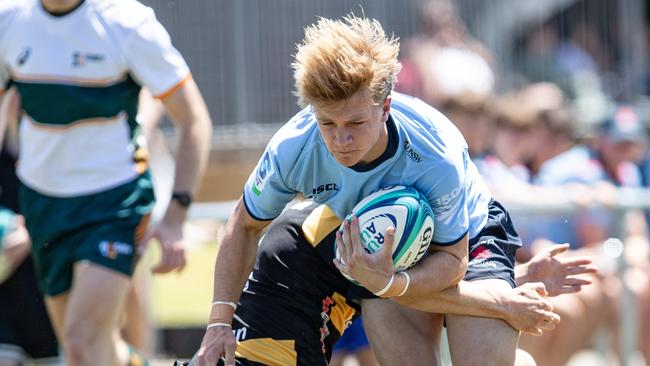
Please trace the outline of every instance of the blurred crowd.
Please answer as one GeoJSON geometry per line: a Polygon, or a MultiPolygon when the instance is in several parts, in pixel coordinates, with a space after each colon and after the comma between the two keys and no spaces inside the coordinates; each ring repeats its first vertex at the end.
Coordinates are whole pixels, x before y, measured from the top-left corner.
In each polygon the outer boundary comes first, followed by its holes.
{"type": "MultiPolygon", "coordinates": [[[[620,299],[624,284],[633,294],[638,324],[648,324],[650,309],[648,222],[642,211],[629,210],[620,215],[616,210],[618,187],[648,187],[650,175],[646,120],[633,105],[615,98],[602,81],[601,72],[607,60],[603,51],[605,46],[592,25],[583,20],[572,25],[566,38],[561,39],[550,23],[537,27],[526,38],[524,58],[516,79],[523,81],[513,89],[501,84],[490,50],[470,35],[450,0],[425,1],[422,10],[422,33],[402,43],[402,69],[396,89],[418,97],[438,108],[456,125],[465,137],[472,157],[496,199],[533,208],[566,204],[577,208],[571,212],[513,214],[513,220],[524,242],[524,248],[518,252],[518,259],[526,261],[541,249],[553,243],[569,243],[573,253],[591,254],[601,269],[594,284],[578,294],[561,296],[553,300],[562,320],[557,328],[541,337],[522,336],[521,346],[531,353],[540,365],[564,365],[576,351],[591,345],[598,328],[613,330],[609,333],[612,355],[620,351],[618,331],[620,299]],[[603,247],[622,245],[627,266],[626,276],[620,276],[614,261],[603,247]]],[[[650,365],[650,333],[641,325],[637,338],[639,350],[650,365]]]]}

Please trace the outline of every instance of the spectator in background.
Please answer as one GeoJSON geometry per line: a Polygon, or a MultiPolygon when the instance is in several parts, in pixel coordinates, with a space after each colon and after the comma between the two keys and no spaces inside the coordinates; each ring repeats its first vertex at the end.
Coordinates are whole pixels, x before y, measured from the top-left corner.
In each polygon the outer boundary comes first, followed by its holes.
{"type": "Polygon", "coordinates": [[[487,93],[477,93],[470,91],[464,91],[457,94],[446,96],[441,106],[441,110],[454,124],[459,130],[467,142],[471,158],[476,162],[490,152],[492,137],[493,139],[493,128],[492,111],[490,110],[491,94],[487,93]]]}
{"type": "Polygon", "coordinates": [[[558,44],[555,55],[558,67],[567,78],[568,92],[572,99],[575,108],[583,123],[596,124],[606,117],[610,106],[611,92],[607,90],[602,78],[602,74],[608,63],[607,55],[602,44],[602,40],[594,26],[585,20],[580,20],[570,26],[569,35],[558,44]]]}
{"type": "Polygon", "coordinates": [[[515,68],[523,77],[527,83],[550,82],[560,86],[564,90],[568,89],[565,75],[559,67],[556,62],[555,52],[559,42],[559,37],[554,25],[548,21],[543,23],[530,25],[526,31],[522,32],[523,36],[520,42],[520,51],[516,60],[515,68]]]}
{"type": "Polygon", "coordinates": [[[405,40],[401,58],[402,68],[396,90],[417,96],[426,102],[436,107],[440,107],[448,97],[466,93],[472,93],[478,95],[489,95],[494,88],[495,80],[490,54],[484,46],[470,36],[463,22],[459,17],[454,3],[449,0],[427,0],[422,3],[420,14],[421,33],[409,39],[405,40]]]}
{"type": "Polygon", "coordinates": [[[638,187],[642,184],[641,172],[637,166],[642,161],[647,147],[647,141],[646,132],[638,114],[631,106],[620,106],[611,113],[600,126],[595,155],[599,160],[606,177],[610,182],[618,186],[638,187]]]}
{"type": "MultiPolygon", "coordinates": [[[[574,126],[571,115],[564,108],[555,110],[543,110],[535,114],[534,125],[527,138],[530,156],[524,161],[526,166],[530,169],[530,180],[533,184],[547,187],[564,186],[573,184],[590,185],[601,180],[601,175],[597,162],[593,159],[590,150],[586,146],[578,144],[573,136],[574,126]]],[[[575,217],[562,217],[544,220],[540,217],[533,220],[524,217],[518,221],[522,223],[522,232],[525,238],[525,242],[533,243],[536,238],[547,237],[554,242],[563,243],[571,243],[573,248],[580,247],[593,242],[596,235],[589,234],[589,230],[581,230],[580,225],[589,222],[575,217]]]]}
{"type": "MultiPolygon", "coordinates": [[[[589,188],[591,196],[601,207],[591,207],[572,214],[538,215],[527,215],[516,218],[525,241],[533,244],[528,249],[534,254],[536,245],[543,243],[547,237],[557,242],[570,242],[573,247],[589,253],[595,257],[603,272],[600,280],[577,296],[580,302],[562,305],[559,301],[575,300],[570,298],[561,298],[554,302],[559,312],[571,311],[556,330],[538,339],[522,336],[521,345],[538,359],[545,360],[544,364],[563,365],[574,352],[585,346],[596,328],[605,324],[614,331],[614,340],[618,329],[617,312],[620,284],[612,260],[601,254],[600,245],[609,237],[621,237],[631,258],[642,258],[635,267],[647,267],[647,240],[640,241],[640,233],[645,233],[645,226],[638,213],[628,212],[625,216],[625,232],[618,231],[616,215],[602,206],[615,203],[614,186],[638,186],[639,173],[634,170],[633,159],[639,159],[644,145],[644,139],[638,120],[629,108],[621,108],[601,126],[594,150],[576,143],[572,137],[572,119],[557,112],[545,111],[537,115],[535,132],[529,136],[529,145],[535,153],[530,160],[531,182],[546,187],[562,187],[577,183],[589,188]],[[552,353],[545,351],[557,345],[557,351],[552,353]],[[575,322],[571,319],[582,319],[575,322]]],[[[647,285],[637,285],[636,294],[639,299],[646,297],[647,285]]]]}
{"type": "MultiPolygon", "coordinates": [[[[646,131],[636,110],[630,106],[623,105],[614,109],[600,126],[594,153],[600,164],[606,181],[617,187],[641,187],[643,183],[642,172],[638,167],[647,149],[647,138],[646,131]]],[[[628,267],[623,277],[616,280],[625,281],[627,286],[635,296],[637,313],[637,318],[641,320],[650,318],[650,308],[646,302],[650,297],[650,264],[649,260],[650,246],[648,239],[648,225],[642,212],[638,210],[628,210],[623,217],[623,223],[616,222],[608,228],[607,237],[619,237],[623,242],[625,250],[625,258],[628,267]]],[[[650,342],[650,335],[645,326],[639,326],[639,345],[646,362],[650,362],[649,352],[650,342]]],[[[619,331],[618,311],[620,295],[617,291],[611,294],[614,310],[612,314],[612,321],[615,325],[614,330],[619,331]]]]}
{"type": "Polygon", "coordinates": [[[567,75],[573,77],[583,73],[589,73],[597,76],[601,74],[603,68],[607,63],[607,58],[606,54],[603,50],[602,42],[595,28],[585,20],[580,20],[570,26],[569,34],[567,38],[560,41],[555,51],[556,62],[559,68],[567,75]]]}
{"type": "Polygon", "coordinates": [[[405,40],[400,60],[402,68],[398,76],[398,82],[395,86],[396,90],[411,94],[440,109],[459,129],[468,143],[470,154],[473,158],[482,156],[488,152],[491,131],[490,104],[495,82],[495,77],[490,63],[491,57],[489,51],[469,34],[463,22],[458,15],[454,2],[447,0],[426,0],[420,6],[420,20],[421,32],[409,39],[405,40]]]}
{"type": "Polygon", "coordinates": [[[541,24],[534,24],[528,29],[519,46],[521,50],[515,68],[524,79],[525,83],[551,82],[559,86],[569,98],[577,111],[581,123],[596,124],[604,117],[609,100],[604,91],[600,74],[602,67],[598,62],[607,63],[606,57],[602,50],[601,41],[594,28],[585,21],[581,21],[571,26],[568,38],[560,38],[557,28],[553,22],[548,21],[541,24]]]}
{"type": "MultiPolygon", "coordinates": [[[[575,184],[559,186],[542,186],[530,184],[532,178],[530,170],[527,165],[533,158],[538,147],[530,142],[536,130],[536,121],[540,112],[564,109],[565,101],[563,94],[559,88],[553,84],[547,83],[534,83],[519,91],[513,92],[501,97],[494,103],[493,114],[494,122],[493,143],[490,147],[491,154],[476,162],[479,169],[494,195],[498,198],[511,203],[520,203],[529,206],[545,206],[551,203],[557,204],[568,203],[584,206],[590,204],[590,195],[587,188],[583,185],[575,184]]],[[[531,254],[524,250],[519,253],[520,260],[530,258],[531,254]]]]}
{"type": "MultiPolygon", "coordinates": [[[[574,128],[572,119],[567,115],[545,112],[539,114],[534,133],[530,135],[529,146],[534,153],[527,164],[531,170],[531,181],[535,184],[546,186],[562,186],[572,183],[578,183],[591,186],[597,201],[607,203],[612,201],[612,186],[639,186],[640,174],[634,165],[634,160],[639,161],[643,153],[644,138],[638,121],[629,108],[620,110],[612,116],[617,122],[610,120],[602,125],[594,151],[585,145],[577,144],[572,135],[574,128]]],[[[550,224],[557,227],[552,231],[551,238],[558,242],[569,242],[576,247],[592,246],[600,243],[608,237],[616,234],[612,215],[603,209],[596,209],[578,217],[560,218],[550,224]]],[[[537,222],[530,225],[524,223],[522,231],[527,233],[531,242],[542,233],[532,231],[549,231],[537,222]]]]}

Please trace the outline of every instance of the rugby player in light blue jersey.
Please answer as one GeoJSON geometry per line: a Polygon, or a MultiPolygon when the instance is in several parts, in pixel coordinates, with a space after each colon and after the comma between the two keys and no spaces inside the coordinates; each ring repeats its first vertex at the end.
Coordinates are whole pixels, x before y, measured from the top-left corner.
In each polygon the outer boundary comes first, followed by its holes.
{"type": "MultiPolygon", "coordinates": [[[[257,167],[245,185],[243,195],[228,223],[215,266],[214,297],[208,327],[196,359],[196,364],[213,366],[221,356],[225,357],[225,365],[234,365],[236,341],[231,329],[237,302],[256,257],[259,240],[265,227],[283,212],[286,204],[299,194],[330,208],[332,215],[343,218],[358,201],[379,188],[397,184],[413,186],[428,196],[435,213],[435,227],[431,253],[418,264],[404,273],[394,273],[388,255],[364,255],[360,248],[357,219],[344,225],[344,233],[336,238],[346,264],[335,262],[336,267],[359,282],[366,289],[356,288],[345,296],[360,300],[369,338],[380,363],[387,365],[432,365],[438,362],[433,343],[439,336],[440,313],[445,313],[454,364],[511,365],[515,363],[519,329],[539,334],[544,329],[551,329],[558,319],[542,296],[546,294],[543,284],[532,285],[522,298],[530,303],[531,314],[520,324],[508,324],[487,306],[472,314],[459,312],[459,303],[488,299],[487,304],[496,304],[498,295],[510,292],[514,286],[514,253],[521,243],[504,208],[493,200],[468,156],[467,146],[460,133],[447,118],[418,99],[391,91],[400,67],[397,61],[399,46],[397,40],[387,38],[377,21],[351,15],[339,20],[322,19],[307,29],[304,42],[299,45],[294,66],[298,98],[305,108],[280,129],[268,145],[257,167]],[[452,297],[462,279],[476,290],[473,295],[452,297]]],[[[524,353],[518,363],[535,363],[524,353]]],[[[387,244],[393,239],[390,231],[386,233],[387,244]]]]}

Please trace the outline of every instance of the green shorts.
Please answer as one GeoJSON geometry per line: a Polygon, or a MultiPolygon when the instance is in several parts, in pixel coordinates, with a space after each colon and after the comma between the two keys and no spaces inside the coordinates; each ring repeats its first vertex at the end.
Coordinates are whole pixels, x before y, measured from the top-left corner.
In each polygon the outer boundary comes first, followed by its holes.
{"type": "Polygon", "coordinates": [[[22,184],[20,188],[19,198],[21,211],[25,218],[27,228],[32,240],[32,252],[39,286],[46,295],[53,296],[70,290],[73,274],[73,265],[79,261],[88,261],[116,271],[128,276],[132,275],[138,256],[136,245],[146,229],[150,212],[155,201],[150,173],[146,172],[132,181],[106,191],[82,196],[61,198],[43,195],[22,184]]]}

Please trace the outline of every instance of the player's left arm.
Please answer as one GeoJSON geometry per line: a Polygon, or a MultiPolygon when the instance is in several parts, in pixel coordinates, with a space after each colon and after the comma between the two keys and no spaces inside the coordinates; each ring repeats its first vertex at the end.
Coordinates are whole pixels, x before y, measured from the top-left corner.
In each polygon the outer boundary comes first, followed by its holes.
{"type": "MultiPolygon", "coordinates": [[[[210,147],[210,142],[212,135],[212,123],[207,108],[200,92],[194,80],[189,78],[174,92],[161,100],[167,111],[177,127],[179,137],[177,149],[174,183],[174,191],[184,191],[192,193],[196,191],[198,184],[206,165],[210,147]]],[[[170,205],[170,209],[175,207],[179,205],[170,205]]]]}
{"type": "Polygon", "coordinates": [[[434,253],[424,258],[416,265],[407,271],[410,277],[409,293],[415,296],[439,292],[456,285],[462,280],[466,272],[468,263],[468,243],[469,239],[466,233],[461,239],[450,245],[444,246],[432,246],[434,253]]]}
{"type": "MultiPolygon", "coordinates": [[[[152,95],[161,100],[171,118],[179,129],[175,168],[174,191],[192,194],[196,191],[202,172],[206,164],[211,136],[211,122],[207,108],[185,60],[172,44],[169,34],[157,20],[152,10],[146,7],[134,6],[132,16],[134,20],[121,25],[119,36],[123,37],[121,45],[125,61],[125,68],[139,84],[150,90],[152,95]]],[[[182,238],[182,226],[187,214],[187,207],[174,200],[170,203],[161,223],[142,240],[144,244],[152,237],[157,237],[163,249],[161,261],[153,270],[162,273],[177,269],[182,269],[185,264],[185,256],[182,238]]]]}
{"type": "MultiPolygon", "coordinates": [[[[193,195],[196,191],[207,161],[212,133],[212,123],[206,105],[196,84],[192,78],[188,78],[178,89],[161,99],[164,106],[178,129],[179,136],[175,163],[174,192],[187,192],[193,195]]],[[[180,269],[184,266],[185,260],[182,241],[182,227],[187,215],[187,208],[179,204],[176,200],[172,200],[169,204],[161,223],[151,234],[160,240],[163,248],[161,263],[155,267],[153,271],[163,273],[176,269],[180,269]]]]}
{"type": "Polygon", "coordinates": [[[446,246],[438,246],[432,254],[423,259],[416,265],[407,271],[409,279],[408,283],[404,274],[394,272],[391,255],[395,229],[391,228],[385,233],[386,242],[376,253],[370,254],[365,251],[361,242],[358,218],[354,217],[351,222],[344,220],[342,232],[337,232],[336,244],[340,251],[342,261],[334,260],[335,266],[342,272],[349,275],[366,288],[372,292],[383,297],[390,297],[398,294],[408,287],[409,294],[416,297],[422,297],[442,291],[457,284],[463,277],[467,269],[468,257],[468,235],[466,234],[456,242],[446,246]]]}

